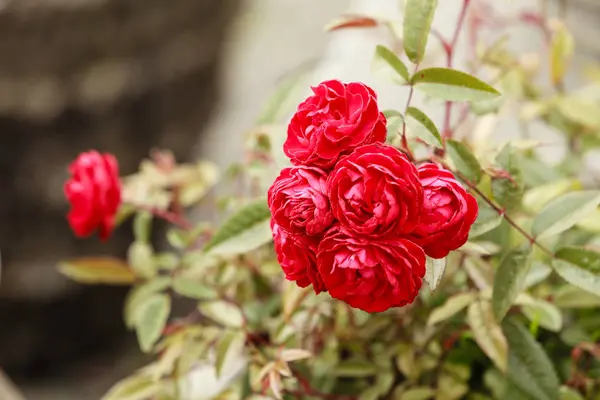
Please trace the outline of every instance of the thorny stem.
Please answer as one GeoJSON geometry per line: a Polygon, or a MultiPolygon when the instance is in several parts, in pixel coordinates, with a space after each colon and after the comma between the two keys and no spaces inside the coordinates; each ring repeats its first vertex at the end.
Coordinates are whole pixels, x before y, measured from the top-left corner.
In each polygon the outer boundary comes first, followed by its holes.
{"type": "Polygon", "coordinates": [[[451,171],[462,180],[463,180],[472,192],[476,194],[481,198],[493,209],[506,220],[506,222],[510,225],[528,240],[531,245],[535,245],[541,250],[552,258],[554,258],[554,253],[538,242],[535,237],[534,237],[528,233],[511,218],[502,207],[498,206],[495,202],[488,197],[474,184],[462,174],[458,171],[451,170],[447,164],[442,160],[435,157],[435,161],[441,164],[447,169],[451,171]]]}
{"type": "MultiPolygon", "coordinates": [[[[463,0],[463,3],[453,35],[451,41],[449,42],[440,37],[441,42],[446,54],[446,63],[448,68],[452,68],[453,64],[453,59],[455,48],[466,16],[467,10],[471,0],[463,0]]],[[[443,129],[443,134],[444,138],[452,137],[451,125],[450,127],[453,103],[450,101],[445,102],[445,113],[443,129]]]]}

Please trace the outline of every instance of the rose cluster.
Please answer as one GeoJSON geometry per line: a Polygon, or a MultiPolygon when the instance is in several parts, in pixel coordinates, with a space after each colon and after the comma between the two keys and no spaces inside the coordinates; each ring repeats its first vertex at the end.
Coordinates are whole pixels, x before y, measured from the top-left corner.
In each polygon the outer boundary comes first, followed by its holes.
{"type": "Polygon", "coordinates": [[[301,287],[312,285],[316,294],[327,290],[331,296],[367,312],[379,312],[411,303],[421,287],[426,267],[426,257],[441,258],[466,243],[471,226],[477,217],[478,207],[475,198],[467,193],[451,172],[431,163],[416,167],[403,152],[385,143],[386,119],[379,110],[375,91],[361,83],[346,83],[331,79],[313,88],[313,94],[300,104],[288,127],[284,150],[294,166],[283,170],[269,189],[268,202],[272,215],[271,225],[277,257],[287,279],[295,282],[301,287]]]}

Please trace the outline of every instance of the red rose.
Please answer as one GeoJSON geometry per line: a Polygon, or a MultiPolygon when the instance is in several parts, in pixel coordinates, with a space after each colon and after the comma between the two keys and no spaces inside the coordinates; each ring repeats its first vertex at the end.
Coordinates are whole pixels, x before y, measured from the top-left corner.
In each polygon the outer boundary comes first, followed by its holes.
{"type": "Polygon", "coordinates": [[[287,139],[284,144],[284,152],[291,160],[294,165],[305,165],[316,166],[326,170],[332,168],[341,156],[349,153],[357,147],[366,144],[384,142],[386,137],[386,119],[378,108],[376,94],[372,89],[361,83],[351,83],[345,84],[336,80],[330,80],[312,88],[314,94],[300,104],[288,127],[287,139]]]}
{"type": "Polygon", "coordinates": [[[418,168],[420,179],[424,189],[424,206],[421,217],[421,222],[411,234],[411,240],[422,246],[428,256],[435,258],[443,258],[451,251],[459,248],[466,243],[471,226],[477,218],[478,212],[478,205],[476,199],[466,191],[450,171],[440,168],[434,164],[425,164],[418,168]]]}
{"type": "Polygon", "coordinates": [[[386,145],[373,144],[358,148],[354,152],[340,160],[328,178],[327,187],[333,215],[339,220],[342,226],[350,231],[360,235],[383,236],[390,234],[405,234],[411,232],[417,225],[423,202],[423,191],[416,168],[403,153],[393,147],[386,145]]]}
{"type": "Polygon", "coordinates": [[[299,287],[306,287],[312,284],[315,293],[319,293],[325,290],[322,279],[317,269],[316,258],[317,241],[313,238],[300,235],[293,235],[285,231],[271,220],[271,227],[273,235],[274,246],[278,261],[284,272],[286,279],[291,281],[295,281],[299,287]]]}
{"type": "Polygon", "coordinates": [[[268,203],[273,218],[276,224],[291,233],[300,234],[316,235],[327,229],[333,223],[333,218],[326,193],[326,182],[327,176],[321,169],[306,167],[293,167],[283,169],[268,191],[268,203]]]}
{"type": "Polygon", "coordinates": [[[421,286],[425,271],[425,254],[420,247],[408,240],[399,237],[379,238],[353,236],[335,225],[326,234],[318,247],[318,269],[331,296],[344,301],[351,306],[369,312],[381,312],[393,307],[399,307],[413,302],[421,286]]]}
{"type": "Polygon", "coordinates": [[[96,151],[88,151],[80,154],[77,158],[69,167],[71,178],[65,183],[64,192],[72,208],[67,216],[68,221],[75,234],[80,237],[86,237],[90,235],[98,228],[101,240],[107,240],[114,227],[114,219],[121,201],[121,193],[118,164],[114,156],[110,154],[101,154],[96,151]]]}

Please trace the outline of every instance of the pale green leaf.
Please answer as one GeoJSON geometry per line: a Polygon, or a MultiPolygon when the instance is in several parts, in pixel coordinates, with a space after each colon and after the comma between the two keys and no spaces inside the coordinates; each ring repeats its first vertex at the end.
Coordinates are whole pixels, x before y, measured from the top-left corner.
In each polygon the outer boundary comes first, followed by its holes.
{"type": "Polygon", "coordinates": [[[443,147],[442,139],[437,128],[431,119],[419,109],[415,107],[408,107],[405,118],[409,132],[429,145],[441,148],[443,147]]]}
{"type": "Polygon", "coordinates": [[[507,319],[502,326],[509,344],[509,353],[508,376],[510,380],[522,391],[535,400],[557,400],[559,392],[559,380],[552,363],[542,347],[521,324],[513,320],[507,319]]]}
{"type": "Polygon", "coordinates": [[[431,291],[435,291],[441,280],[443,276],[446,266],[446,259],[434,259],[427,256],[426,265],[426,270],[425,279],[430,287],[431,291]]]}
{"type": "Polygon", "coordinates": [[[391,112],[388,112],[387,119],[387,127],[386,143],[393,143],[394,140],[398,135],[404,123],[404,119],[402,115],[395,111],[393,115],[391,112]]]}
{"type": "Polygon", "coordinates": [[[138,305],[139,309],[136,314],[135,329],[140,347],[143,352],[149,352],[160,337],[168,319],[171,309],[171,300],[169,296],[165,294],[153,294],[138,305]]]}
{"type": "Polygon", "coordinates": [[[133,223],[133,228],[135,240],[137,241],[146,243],[150,241],[151,231],[153,218],[151,213],[146,211],[141,211],[136,214],[133,223]]]}
{"type": "Polygon", "coordinates": [[[402,392],[400,395],[395,397],[395,400],[427,400],[432,399],[435,395],[435,390],[431,388],[422,386],[424,387],[415,387],[402,392]]]}
{"type": "Polygon", "coordinates": [[[215,362],[216,376],[220,377],[230,352],[234,353],[236,355],[242,351],[245,343],[245,336],[243,332],[235,331],[226,331],[217,344],[216,349],[216,358],[215,362]]]}
{"type": "Polygon", "coordinates": [[[126,326],[131,329],[135,326],[135,322],[138,318],[138,314],[140,310],[140,306],[147,298],[156,293],[161,292],[171,286],[171,278],[166,276],[159,276],[132,288],[126,297],[124,311],[124,318],[126,326]]]}
{"type": "Polygon", "coordinates": [[[552,272],[552,268],[546,264],[536,261],[534,261],[525,279],[525,284],[524,289],[527,289],[536,285],[544,281],[552,272]]]}
{"type": "Polygon", "coordinates": [[[504,146],[495,159],[496,163],[504,172],[508,173],[509,177],[496,177],[492,179],[492,190],[493,196],[497,203],[506,210],[510,211],[519,206],[521,202],[524,189],[520,159],[515,147],[511,145],[504,146]]]}
{"type": "Polygon", "coordinates": [[[466,144],[451,139],[447,141],[447,148],[448,154],[456,169],[468,180],[472,183],[476,184],[482,179],[482,170],[478,161],[466,144]]]}
{"type": "Polygon", "coordinates": [[[119,259],[110,257],[88,257],[82,258],[74,259],[60,263],[58,268],[59,272],[78,283],[91,284],[128,285],[135,281],[136,277],[126,262],[119,259]]]}
{"type": "Polygon", "coordinates": [[[244,322],[244,319],[241,310],[236,306],[228,302],[222,301],[209,301],[198,304],[198,308],[200,312],[213,320],[226,326],[238,328],[242,326],[244,322]]]}
{"type": "Polygon", "coordinates": [[[206,245],[204,250],[212,254],[227,255],[242,253],[250,251],[267,243],[272,240],[272,236],[270,226],[270,212],[265,198],[260,198],[246,205],[232,215],[224,222],[206,245]]]}
{"type": "Polygon", "coordinates": [[[445,68],[430,68],[416,72],[411,79],[411,83],[419,90],[433,98],[449,101],[476,101],[491,100],[501,95],[497,90],[475,77],[466,73],[457,70],[445,68]]]}
{"type": "Polygon", "coordinates": [[[552,200],[572,190],[579,189],[581,185],[579,181],[571,179],[564,179],[560,180],[554,181],[548,183],[531,189],[526,192],[525,193],[522,201],[524,208],[531,212],[537,213],[552,200]]]}
{"type": "Polygon", "coordinates": [[[473,224],[469,233],[469,239],[471,240],[492,230],[496,228],[502,223],[503,219],[503,215],[499,214],[497,211],[486,205],[479,205],[479,210],[477,218],[474,224],[473,224]]]}
{"type": "Polygon", "coordinates": [[[564,23],[554,21],[553,27],[554,29],[550,45],[550,68],[551,78],[554,85],[562,83],[568,67],[568,64],[574,52],[574,38],[567,28],[564,23]]]}
{"type": "Polygon", "coordinates": [[[504,317],[512,305],[519,294],[523,290],[525,279],[531,264],[529,257],[531,253],[531,247],[512,249],[505,254],[501,261],[495,276],[492,297],[493,310],[497,320],[501,321],[504,317]]]}
{"type": "Polygon", "coordinates": [[[275,91],[269,98],[263,108],[257,120],[256,124],[257,126],[277,123],[290,109],[293,109],[292,100],[295,98],[294,93],[303,85],[301,85],[306,77],[307,69],[298,69],[291,74],[279,84],[275,91]]]}
{"type": "Polygon", "coordinates": [[[128,262],[132,269],[140,276],[147,279],[151,278],[156,275],[157,271],[153,250],[150,244],[146,242],[136,241],[131,244],[128,250],[128,262]]]}
{"type": "Polygon", "coordinates": [[[113,385],[110,389],[100,400],[146,400],[157,395],[161,391],[160,381],[155,381],[148,376],[140,375],[134,375],[124,379],[113,385]]]}
{"type": "Polygon", "coordinates": [[[536,238],[549,237],[561,233],[570,228],[578,222],[592,213],[597,207],[600,202],[600,191],[579,191],[568,193],[552,201],[538,214],[533,223],[532,229],[532,233],[536,238]]]}
{"type": "Polygon", "coordinates": [[[508,348],[506,339],[501,328],[495,320],[491,303],[484,300],[479,300],[470,304],[467,315],[467,321],[473,332],[474,339],[482,350],[494,363],[501,371],[506,371],[507,366],[508,348]]]}
{"type": "Polygon", "coordinates": [[[560,393],[559,400],[584,400],[584,397],[575,390],[567,386],[562,386],[560,389],[560,393]]]}
{"type": "Polygon", "coordinates": [[[571,285],[565,285],[555,290],[553,297],[554,304],[560,308],[600,308],[600,292],[594,294],[571,285]]]}
{"type": "Polygon", "coordinates": [[[573,246],[560,248],[556,253],[552,265],[556,272],[564,279],[571,284],[594,294],[600,293],[600,253],[592,250],[573,246]]]}
{"type": "Polygon", "coordinates": [[[352,360],[348,360],[341,363],[336,366],[333,372],[336,376],[341,377],[359,378],[363,377],[374,376],[377,372],[374,365],[370,363],[359,361],[352,360]]]}
{"type": "Polygon", "coordinates": [[[543,328],[553,332],[558,332],[562,329],[563,323],[562,315],[559,309],[555,305],[540,299],[528,298],[530,299],[522,304],[522,312],[530,321],[534,322],[543,328]]]}
{"type": "Polygon", "coordinates": [[[567,96],[558,99],[556,105],[561,114],[568,119],[576,123],[591,129],[595,129],[600,128],[600,104],[596,101],[574,96],[567,96]]]}
{"type": "Polygon", "coordinates": [[[195,280],[194,278],[183,276],[177,276],[173,279],[172,286],[173,290],[177,293],[185,297],[196,299],[213,299],[217,297],[217,292],[212,288],[195,280]]]}
{"type": "Polygon", "coordinates": [[[437,5],[437,0],[406,0],[404,11],[403,34],[403,42],[405,51],[410,60],[416,64],[420,63],[425,53],[429,34],[437,5]]]}
{"type": "Polygon", "coordinates": [[[443,305],[433,310],[430,315],[428,320],[427,325],[431,326],[435,324],[446,320],[452,317],[468,306],[476,299],[476,295],[473,293],[458,293],[447,299],[443,305]]]}
{"type": "Polygon", "coordinates": [[[407,68],[397,55],[385,46],[377,45],[373,61],[373,66],[374,74],[380,74],[390,78],[392,82],[403,84],[409,81],[409,74],[407,68]]]}

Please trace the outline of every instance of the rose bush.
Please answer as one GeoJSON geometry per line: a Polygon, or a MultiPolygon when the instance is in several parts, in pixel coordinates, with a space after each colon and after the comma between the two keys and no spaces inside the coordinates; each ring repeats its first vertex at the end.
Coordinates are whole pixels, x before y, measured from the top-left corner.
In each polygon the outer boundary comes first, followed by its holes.
{"type": "Polygon", "coordinates": [[[347,154],[355,148],[364,144],[384,142],[386,137],[386,120],[383,114],[379,111],[376,95],[372,89],[361,83],[355,82],[346,84],[336,80],[330,80],[322,83],[316,87],[312,88],[314,94],[300,104],[288,127],[287,138],[284,144],[284,151],[294,165],[308,165],[321,168],[326,170],[331,169],[340,157],[347,154]]]}
{"type": "MultiPolygon", "coordinates": [[[[136,333],[141,350],[156,355],[155,360],[115,385],[103,400],[282,400],[305,399],[368,400],[384,399],[489,400],[598,400],[600,391],[600,277],[600,194],[595,179],[583,180],[577,173],[589,170],[587,161],[600,147],[600,106],[593,100],[600,78],[574,93],[563,83],[573,40],[564,25],[546,20],[548,9],[519,18],[541,30],[548,52],[537,71],[531,55],[513,54],[501,31],[494,43],[476,35],[484,24],[492,30],[515,18],[490,15],[492,7],[468,7],[482,2],[463,0],[455,35],[429,34],[436,0],[405,0],[402,37],[394,22],[367,16],[343,16],[329,28],[388,26],[394,47],[376,46],[374,62],[406,94],[406,104],[381,112],[374,91],[362,83],[322,82],[307,100],[296,99],[286,83],[248,138],[248,157],[227,175],[235,179],[236,194],[217,203],[228,216],[221,224],[190,220],[184,210],[198,202],[214,181],[204,164],[177,165],[163,154],[143,162],[140,173],[122,179],[124,195],[118,221],[133,217],[134,240],[125,259],[85,257],[61,263],[60,272],[82,283],[132,285],[124,309],[125,324],[136,333]],[[506,89],[501,98],[498,91],[475,76],[447,67],[427,67],[435,57],[424,58],[428,36],[440,41],[444,65],[452,66],[455,46],[469,9],[476,14],[470,28],[473,70],[506,89]],[[562,157],[549,164],[540,151],[557,144],[524,138],[508,140],[489,126],[518,108],[520,127],[542,126],[564,135],[562,157]],[[169,222],[165,246],[156,246],[151,241],[152,217],[169,222]],[[445,117],[437,121],[415,106],[419,94],[439,100],[422,103],[432,108],[440,105],[445,117]],[[185,313],[172,307],[172,299],[182,297],[198,303],[185,313]],[[285,140],[284,152],[295,166],[290,168],[272,146],[285,140]],[[551,71],[552,85],[540,87],[536,73],[551,71]],[[285,109],[283,97],[300,106],[295,111],[285,109]],[[294,114],[290,122],[275,116],[294,114]]],[[[75,234],[111,231],[117,179],[102,157],[80,158],[67,194],[79,218],[72,218],[75,234]]]]}
{"type": "Polygon", "coordinates": [[[86,237],[98,230],[100,238],[104,240],[108,239],[114,227],[114,220],[121,201],[121,191],[118,164],[114,156],[110,154],[101,154],[95,150],[80,154],[69,166],[71,177],[65,184],[64,189],[65,194],[71,206],[71,210],[67,217],[69,224],[77,236],[86,237]]]}

